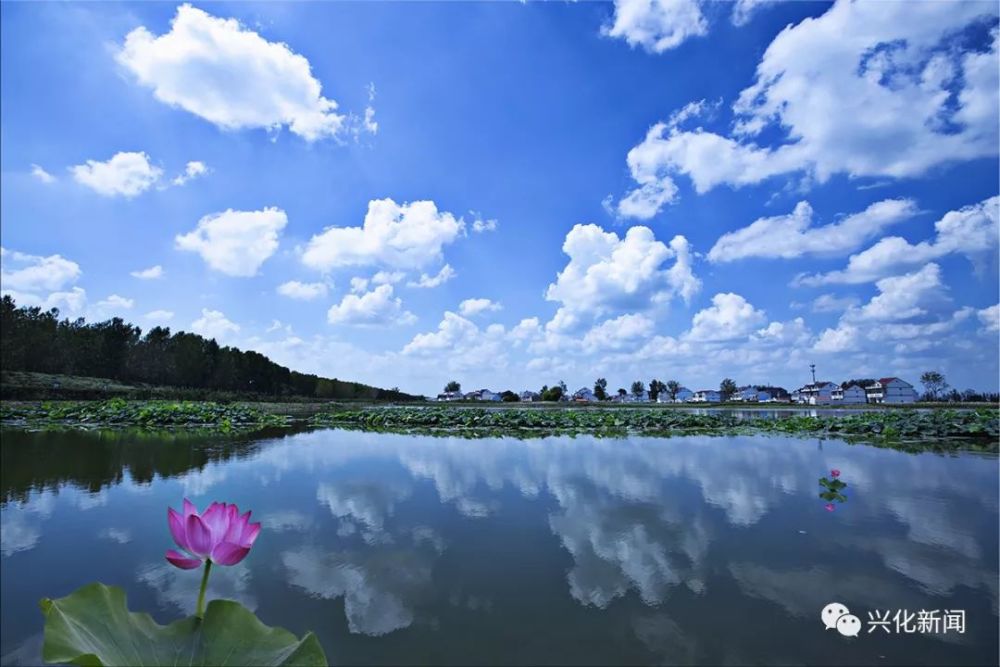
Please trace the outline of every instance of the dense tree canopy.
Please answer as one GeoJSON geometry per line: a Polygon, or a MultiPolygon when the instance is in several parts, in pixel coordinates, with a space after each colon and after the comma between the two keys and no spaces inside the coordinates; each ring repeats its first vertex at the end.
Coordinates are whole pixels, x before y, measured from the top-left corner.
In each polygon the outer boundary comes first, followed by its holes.
{"type": "Polygon", "coordinates": [[[648,391],[650,400],[655,402],[660,394],[667,392],[667,387],[665,383],[655,378],[649,382],[649,389],[648,391]]]}
{"type": "Polygon", "coordinates": [[[598,400],[603,401],[607,399],[607,380],[604,378],[598,378],[595,382],[593,393],[598,400]]]}
{"type": "Polygon", "coordinates": [[[645,384],[640,380],[636,380],[631,385],[631,393],[637,398],[641,397],[646,391],[645,384]]]}
{"type": "Polygon", "coordinates": [[[725,378],[720,384],[720,392],[724,401],[728,401],[737,390],[737,386],[734,380],[730,378],[725,378]]]}
{"type": "Polygon", "coordinates": [[[0,310],[0,368],[7,371],[23,371],[107,378],[121,381],[190,388],[250,392],[268,395],[290,395],[323,398],[351,398],[404,400],[412,397],[401,392],[295,372],[275,363],[260,353],[219,346],[215,340],[182,331],[172,334],[168,328],[154,327],[144,335],[139,328],[118,318],[89,324],[82,318],[76,320],[60,319],[58,309],[43,311],[37,307],[17,307],[11,296],[4,296],[0,310]]]}

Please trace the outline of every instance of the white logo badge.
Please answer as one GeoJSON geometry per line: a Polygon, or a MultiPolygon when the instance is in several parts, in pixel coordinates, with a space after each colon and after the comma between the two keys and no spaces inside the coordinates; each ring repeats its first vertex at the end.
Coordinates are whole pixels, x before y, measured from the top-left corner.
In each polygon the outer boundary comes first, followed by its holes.
{"type": "Polygon", "coordinates": [[[846,614],[839,617],[836,623],[836,628],[843,636],[850,637],[856,637],[859,633],[861,628],[861,624],[860,620],[856,615],[846,614]]]}
{"type": "Polygon", "coordinates": [[[821,612],[821,619],[827,630],[833,629],[837,629],[837,623],[838,619],[850,613],[847,607],[841,603],[833,602],[826,605],[821,612]]]}

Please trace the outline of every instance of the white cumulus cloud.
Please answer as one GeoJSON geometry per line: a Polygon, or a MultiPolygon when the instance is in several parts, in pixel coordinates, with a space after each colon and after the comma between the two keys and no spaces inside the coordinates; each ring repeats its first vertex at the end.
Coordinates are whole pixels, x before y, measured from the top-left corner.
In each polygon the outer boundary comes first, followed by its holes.
{"type": "Polygon", "coordinates": [[[669,245],[657,240],[651,229],[641,226],[631,227],[622,238],[593,224],[583,225],[577,224],[567,234],[563,247],[570,260],[546,291],[546,299],[560,303],[561,307],[547,327],[553,330],[567,331],[583,326],[595,318],[645,310],[667,302],[676,294],[688,299],[700,289],[700,281],[691,273],[688,243],[684,237],[676,236],[669,245]],[[666,266],[669,259],[676,259],[672,266],[666,266]]]}
{"type": "Polygon", "coordinates": [[[362,227],[330,227],[310,239],[301,259],[309,267],[324,271],[343,266],[367,266],[380,265],[397,269],[415,269],[424,267],[442,259],[442,247],[452,242],[465,231],[464,221],[445,211],[439,211],[433,201],[420,201],[398,204],[390,198],[370,201],[362,227]]]}
{"type": "Polygon", "coordinates": [[[932,313],[936,305],[940,304],[945,300],[939,266],[933,262],[917,271],[899,276],[883,278],[876,283],[879,293],[871,299],[869,303],[855,310],[849,310],[844,317],[853,320],[897,321],[920,317],[932,313]]]}
{"type": "Polygon", "coordinates": [[[977,316],[987,332],[996,332],[1000,331],[1000,304],[977,310],[977,316]]]}
{"type": "Polygon", "coordinates": [[[738,293],[720,293],[713,296],[711,306],[696,313],[693,318],[691,329],[685,334],[686,338],[699,341],[713,341],[737,339],[748,335],[767,321],[765,313],[757,309],[738,293]]]}
{"type": "Polygon", "coordinates": [[[280,42],[271,42],[232,19],[219,18],[185,3],[178,8],[169,32],[156,36],[143,26],[128,34],[116,56],[119,63],[135,76],[140,84],[152,89],[156,98],[169,105],[181,108],[227,130],[250,128],[278,129],[283,126],[309,142],[336,136],[344,125],[345,116],[337,113],[337,103],[323,96],[321,84],[313,75],[309,61],[280,42]]]}
{"type": "Polygon", "coordinates": [[[232,335],[239,333],[240,329],[239,325],[229,320],[221,311],[209,309],[202,309],[200,318],[194,320],[191,324],[192,331],[206,338],[214,339],[220,342],[230,339],[232,335]]]}
{"type": "Polygon", "coordinates": [[[471,298],[462,301],[459,306],[459,312],[462,316],[469,317],[488,312],[494,312],[502,309],[502,305],[486,298],[471,298]]]}
{"type": "Polygon", "coordinates": [[[496,219],[488,219],[476,218],[471,224],[473,232],[478,233],[491,232],[497,230],[498,223],[496,219]]]}
{"type": "Polygon", "coordinates": [[[130,272],[130,275],[136,278],[143,280],[159,279],[163,276],[164,272],[161,265],[156,265],[146,269],[130,272]]]}
{"type": "Polygon", "coordinates": [[[277,288],[277,292],[282,295],[297,300],[312,300],[327,295],[327,288],[326,284],[320,282],[308,283],[297,281],[289,281],[282,284],[277,288]]]}
{"type": "Polygon", "coordinates": [[[189,161],[186,165],[184,173],[178,175],[172,180],[172,184],[176,186],[181,186],[194,179],[203,176],[209,172],[208,168],[202,161],[189,161]]]}
{"type": "Polygon", "coordinates": [[[82,273],[78,264],[59,255],[38,256],[0,248],[0,286],[4,291],[29,292],[39,292],[59,290],[76,281],[82,273]]]}
{"type": "Polygon", "coordinates": [[[178,249],[198,253],[210,268],[232,276],[247,277],[255,275],[260,267],[278,248],[280,233],[287,224],[287,216],[283,210],[271,207],[258,211],[235,211],[231,209],[201,218],[193,231],[176,237],[175,242],[178,249]]]}
{"type": "Polygon", "coordinates": [[[457,276],[457,274],[449,264],[445,264],[438,273],[433,276],[423,272],[418,279],[407,283],[407,287],[426,288],[432,288],[437,287],[457,276]]]}
{"type": "Polygon", "coordinates": [[[800,202],[791,214],[760,218],[747,227],[725,234],[717,241],[708,254],[709,262],[727,262],[745,258],[793,258],[805,255],[833,255],[854,250],[867,240],[878,235],[885,228],[914,216],[918,211],[916,204],[909,199],[892,199],[874,203],[861,212],[847,216],[840,221],[821,226],[813,226],[813,209],[806,201],[800,202]]]}
{"type": "Polygon", "coordinates": [[[662,53],[678,46],[689,38],[705,35],[708,29],[708,24],[702,12],[698,0],[615,0],[613,22],[602,26],[601,32],[605,36],[624,39],[631,47],[639,46],[652,53],[662,53]]]}
{"type": "Polygon", "coordinates": [[[994,196],[974,205],[964,207],[956,211],[950,211],[935,223],[935,239],[913,244],[902,238],[893,236],[883,238],[870,248],[851,256],[845,269],[822,274],[797,276],[795,283],[805,285],[842,284],[855,284],[871,282],[909,267],[917,266],[950,254],[963,254],[974,262],[994,254],[998,242],[1000,210],[1000,197],[994,196]]]}
{"type": "Polygon", "coordinates": [[[677,174],[687,175],[699,194],[725,183],[736,188],[782,174],[823,182],[833,175],[897,178],[919,176],[941,164],[997,155],[999,141],[997,123],[1000,89],[996,64],[999,33],[994,27],[989,46],[980,52],[962,46],[960,35],[966,28],[995,21],[997,6],[990,3],[945,3],[855,2],[840,0],[820,17],[807,19],[782,31],[771,43],[757,67],[756,81],[742,92],[733,107],[737,119],[730,136],[704,130],[681,130],[676,123],[657,123],[628,155],[629,168],[639,187],[623,199],[645,202],[631,213],[645,219],[674,197],[677,174]],[[764,133],[776,130],[784,134],[785,142],[769,148],[753,142],[764,133]]]}
{"type": "Polygon", "coordinates": [[[361,294],[346,294],[340,303],[332,306],[327,313],[328,323],[360,326],[409,324],[417,320],[413,314],[403,309],[401,299],[394,297],[392,285],[385,284],[375,287],[372,291],[361,294]]]}
{"type": "Polygon", "coordinates": [[[737,0],[734,5],[731,17],[732,23],[737,26],[742,26],[748,23],[751,19],[753,14],[755,13],[763,6],[776,3],[779,0],[737,0]]]}
{"type": "Polygon", "coordinates": [[[102,311],[109,311],[113,313],[122,310],[128,310],[134,307],[135,303],[133,299],[127,298],[116,294],[112,294],[105,299],[96,303],[97,308],[102,311]]]}
{"type": "Polygon", "coordinates": [[[137,196],[157,183],[163,174],[162,169],[150,163],[148,154],[142,152],[119,152],[105,162],[87,160],[85,164],[73,166],[70,170],[75,180],[102,195],[110,197],[119,196],[129,198],[137,196]]]}
{"type": "Polygon", "coordinates": [[[36,164],[31,164],[31,173],[33,177],[46,184],[50,184],[56,181],[56,178],[49,173],[43,168],[36,164]]]}
{"type": "Polygon", "coordinates": [[[435,368],[458,372],[480,372],[485,368],[496,370],[505,368],[508,363],[508,352],[515,340],[514,330],[507,332],[501,324],[491,324],[482,329],[470,320],[447,310],[436,331],[418,334],[402,349],[403,356],[431,360],[435,368]]]}
{"type": "Polygon", "coordinates": [[[636,341],[649,337],[655,329],[655,322],[647,316],[640,314],[625,314],[617,318],[607,320],[593,327],[584,337],[582,341],[583,350],[590,352],[603,349],[616,349],[628,345],[634,345],[636,341]]]}

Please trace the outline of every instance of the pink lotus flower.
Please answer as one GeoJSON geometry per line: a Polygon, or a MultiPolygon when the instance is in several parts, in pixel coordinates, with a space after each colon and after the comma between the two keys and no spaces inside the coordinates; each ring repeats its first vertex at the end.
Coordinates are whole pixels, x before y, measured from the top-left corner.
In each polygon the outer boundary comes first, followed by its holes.
{"type": "Polygon", "coordinates": [[[195,506],[188,499],[183,500],[183,515],[168,507],[168,525],[174,540],[188,555],[170,549],[165,554],[168,562],[181,569],[194,569],[206,562],[229,566],[237,564],[246,557],[261,529],[261,523],[249,523],[250,511],[240,516],[236,505],[213,502],[202,515],[198,513],[195,506]]]}
{"type": "Polygon", "coordinates": [[[832,503],[828,503],[825,505],[825,509],[829,512],[831,512],[835,510],[835,505],[832,503]]]}
{"type": "Polygon", "coordinates": [[[836,478],[840,476],[841,473],[839,469],[832,469],[831,472],[832,477],[836,478]]]}

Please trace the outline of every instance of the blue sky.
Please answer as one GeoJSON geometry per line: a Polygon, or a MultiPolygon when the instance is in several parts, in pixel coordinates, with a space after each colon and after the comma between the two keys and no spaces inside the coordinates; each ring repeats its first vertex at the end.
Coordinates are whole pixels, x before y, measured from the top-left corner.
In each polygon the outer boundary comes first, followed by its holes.
{"type": "Polygon", "coordinates": [[[637,379],[677,379],[691,388],[716,387],[721,379],[800,386],[814,362],[822,378],[899,375],[915,384],[921,370],[940,369],[956,388],[998,388],[998,23],[996,3],[854,3],[645,1],[616,3],[2,4],[2,288],[21,303],[58,307],[67,317],[124,317],[142,326],[168,325],[262,352],[295,369],[432,394],[454,377],[466,387],[533,388],[563,380],[573,389],[604,375],[615,389],[637,379]]]}

